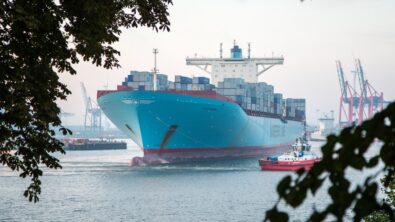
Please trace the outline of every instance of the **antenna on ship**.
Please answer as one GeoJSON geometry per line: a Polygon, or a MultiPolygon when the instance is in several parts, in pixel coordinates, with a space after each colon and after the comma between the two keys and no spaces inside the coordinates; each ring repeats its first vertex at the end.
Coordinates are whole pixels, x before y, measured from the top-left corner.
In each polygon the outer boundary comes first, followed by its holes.
{"type": "Polygon", "coordinates": [[[222,57],[223,54],[222,43],[220,43],[220,57],[222,60],[223,55],[222,57]]]}
{"type": "Polygon", "coordinates": [[[154,48],[153,50],[154,56],[154,67],[153,72],[154,78],[153,82],[154,80],[154,90],[155,92],[157,88],[156,75],[158,71],[157,68],[157,62],[156,57],[158,53],[158,49],[154,48]]]}

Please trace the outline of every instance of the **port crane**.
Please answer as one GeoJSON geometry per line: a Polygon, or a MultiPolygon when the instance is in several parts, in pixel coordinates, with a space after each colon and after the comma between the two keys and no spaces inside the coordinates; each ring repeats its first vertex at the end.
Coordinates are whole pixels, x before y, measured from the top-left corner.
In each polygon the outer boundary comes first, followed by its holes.
{"type": "Polygon", "coordinates": [[[356,59],[355,61],[356,71],[355,71],[358,76],[361,93],[362,98],[363,102],[361,105],[361,109],[359,114],[361,119],[368,119],[372,118],[375,112],[383,110],[384,106],[383,92],[380,93],[371,85],[367,79],[365,79],[365,73],[360,61],[360,59],[356,59]]]}
{"type": "Polygon", "coordinates": [[[358,78],[359,88],[359,94],[356,89],[356,86],[352,87],[345,79],[343,69],[340,61],[336,61],[337,72],[338,74],[341,92],[340,104],[339,113],[339,125],[343,127],[351,125],[355,123],[358,124],[362,123],[364,120],[372,118],[375,113],[384,109],[384,104],[383,93],[379,93],[369,82],[366,78],[364,70],[361,64],[360,59],[355,59],[355,71],[351,71],[356,74],[358,78]]]}
{"type": "Polygon", "coordinates": [[[340,104],[339,113],[339,123],[341,127],[343,127],[351,124],[358,121],[357,116],[357,111],[360,105],[360,97],[361,97],[357,92],[354,87],[351,86],[348,81],[345,80],[344,73],[342,66],[340,61],[336,61],[336,64],[339,81],[341,92],[340,104]],[[344,115],[344,120],[343,118],[344,115]]]}
{"type": "Polygon", "coordinates": [[[80,83],[85,106],[84,127],[84,131],[85,137],[87,133],[92,134],[101,134],[102,126],[102,113],[100,108],[99,107],[88,95],[84,84],[82,82],[80,83]]]}

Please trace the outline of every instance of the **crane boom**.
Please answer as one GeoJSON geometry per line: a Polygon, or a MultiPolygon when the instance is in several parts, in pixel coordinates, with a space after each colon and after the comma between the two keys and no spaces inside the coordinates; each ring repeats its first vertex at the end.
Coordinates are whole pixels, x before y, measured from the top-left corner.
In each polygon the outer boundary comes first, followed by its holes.
{"type": "Polygon", "coordinates": [[[87,107],[88,109],[89,103],[88,105],[89,101],[89,100],[86,89],[83,82],[80,82],[80,84],[81,88],[84,101],[86,109],[87,107]]]}
{"type": "Polygon", "coordinates": [[[359,59],[356,59],[355,62],[356,68],[356,72],[358,76],[359,82],[361,93],[365,101],[367,98],[367,94],[366,85],[365,76],[361,63],[359,59]]]}
{"type": "Polygon", "coordinates": [[[336,61],[337,71],[339,79],[340,86],[342,98],[346,100],[347,98],[347,93],[346,82],[345,82],[343,69],[341,65],[341,62],[340,61],[336,61]]]}

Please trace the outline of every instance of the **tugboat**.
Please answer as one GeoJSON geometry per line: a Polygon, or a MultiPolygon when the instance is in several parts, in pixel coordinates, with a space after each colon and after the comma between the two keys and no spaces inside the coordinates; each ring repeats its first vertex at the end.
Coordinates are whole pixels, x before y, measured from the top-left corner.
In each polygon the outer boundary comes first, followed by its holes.
{"type": "Polygon", "coordinates": [[[292,151],[283,154],[278,156],[270,156],[265,159],[260,159],[259,164],[262,170],[290,171],[295,171],[299,169],[303,168],[308,171],[315,163],[320,161],[322,159],[316,156],[313,152],[310,151],[311,145],[307,142],[306,138],[297,138],[295,143],[292,146],[292,151]]]}

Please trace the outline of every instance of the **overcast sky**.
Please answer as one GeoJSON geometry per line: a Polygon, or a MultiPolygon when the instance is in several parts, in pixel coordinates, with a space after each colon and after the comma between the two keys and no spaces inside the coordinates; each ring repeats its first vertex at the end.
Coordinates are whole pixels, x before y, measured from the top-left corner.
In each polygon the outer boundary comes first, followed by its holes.
{"type": "Polygon", "coordinates": [[[158,48],[158,68],[161,73],[168,74],[170,79],[179,74],[190,76],[207,75],[195,67],[185,65],[186,56],[219,57],[219,43],[223,42],[224,56],[228,56],[234,39],[243,48],[243,52],[247,52],[247,42],[251,43],[251,57],[283,55],[285,59],[284,65],[275,67],[260,76],[259,80],[274,85],[276,92],[284,93],[284,97],[307,98],[307,121],[314,122],[317,118],[317,111],[329,113],[333,109],[338,116],[340,91],[336,69],[335,60],[341,60],[348,80],[353,82],[353,76],[349,71],[354,69],[354,58],[360,58],[366,72],[366,77],[377,90],[384,92],[385,100],[394,100],[395,93],[395,0],[316,0],[301,2],[297,0],[175,0],[170,10],[171,31],[158,33],[146,28],[124,30],[115,46],[121,53],[119,60],[122,68],[113,70],[98,68],[89,63],[81,63],[75,67],[78,75],[61,74],[61,81],[67,84],[73,93],[66,102],[58,102],[64,111],[74,113],[75,117],[67,119],[67,124],[82,124],[84,108],[80,82],[84,82],[89,95],[95,98],[97,89],[104,89],[107,84],[109,89],[115,88],[131,70],[147,71],[153,68],[152,48],[158,48]]]}

